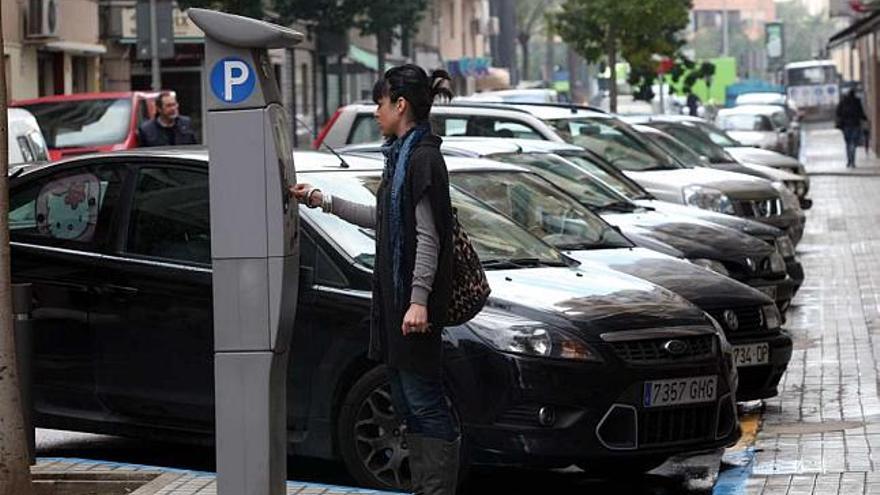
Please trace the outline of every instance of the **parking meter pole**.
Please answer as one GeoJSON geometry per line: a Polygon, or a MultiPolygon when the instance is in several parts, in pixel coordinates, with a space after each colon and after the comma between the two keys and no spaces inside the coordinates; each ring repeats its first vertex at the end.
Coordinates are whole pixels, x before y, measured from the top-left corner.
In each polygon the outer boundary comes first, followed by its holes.
{"type": "Polygon", "coordinates": [[[23,424],[27,437],[30,466],[35,464],[35,432],[32,420],[33,409],[32,390],[33,379],[32,374],[33,344],[33,335],[31,315],[32,307],[32,284],[12,284],[12,299],[17,369],[19,380],[21,407],[23,415],[23,424]]]}
{"type": "Polygon", "coordinates": [[[217,475],[218,495],[281,495],[285,494],[287,433],[286,424],[286,392],[288,351],[295,318],[299,270],[298,207],[288,196],[288,185],[296,182],[292,153],[290,126],[268,56],[269,48],[287,48],[301,41],[302,35],[286,28],[253,19],[202,9],[189,9],[188,16],[205,34],[205,75],[208,88],[206,133],[210,156],[209,171],[214,322],[215,400],[217,475]]]}

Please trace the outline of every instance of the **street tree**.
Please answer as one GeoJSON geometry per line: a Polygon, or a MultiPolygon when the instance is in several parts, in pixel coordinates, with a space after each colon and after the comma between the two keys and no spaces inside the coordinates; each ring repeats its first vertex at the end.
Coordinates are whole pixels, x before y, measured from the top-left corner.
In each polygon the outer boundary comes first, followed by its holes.
{"type": "Polygon", "coordinates": [[[680,45],[674,41],[676,35],[688,25],[691,0],[565,0],[558,12],[553,14],[554,27],[564,41],[589,62],[596,63],[604,60],[610,71],[610,110],[615,113],[617,106],[617,76],[616,65],[621,54],[625,59],[633,58],[638,63],[652,55],[674,56],[680,45]]]}
{"type": "MultiPolygon", "coordinates": [[[[22,405],[17,373],[12,312],[10,253],[8,222],[9,201],[8,196],[8,128],[6,70],[5,65],[0,67],[0,495],[32,495],[34,491],[31,481],[29,457],[27,449],[27,436],[23,425],[22,405]]],[[[3,35],[0,31],[0,60],[5,60],[3,35]]],[[[0,25],[2,25],[2,7],[0,7],[0,25]]]]}
{"type": "Polygon", "coordinates": [[[547,10],[552,2],[552,0],[516,0],[516,7],[517,39],[520,45],[522,60],[522,68],[521,77],[528,80],[530,72],[530,46],[531,39],[534,35],[539,33],[544,26],[545,15],[547,10]]]}
{"type": "Polygon", "coordinates": [[[385,57],[390,50],[394,40],[412,39],[415,35],[428,5],[428,0],[370,0],[365,2],[365,8],[355,20],[355,26],[360,29],[361,34],[369,36],[375,36],[377,41],[378,71],[384,73],[386,64],[385,57]]]}

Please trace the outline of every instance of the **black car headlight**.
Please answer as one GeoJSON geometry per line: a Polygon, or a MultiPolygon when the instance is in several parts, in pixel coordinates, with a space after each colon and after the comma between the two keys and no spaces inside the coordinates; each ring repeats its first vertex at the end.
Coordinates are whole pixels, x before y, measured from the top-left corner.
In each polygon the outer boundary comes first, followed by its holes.
{"type": "Polygon", "coordinates": [[[597,352],[581,340],[547,324],[514,315],[493,311],[483,311],[467,324],[474,333],[491,346],[502,352],[538,357],[584,361],[602,362],[601,358],[597,352]]]}

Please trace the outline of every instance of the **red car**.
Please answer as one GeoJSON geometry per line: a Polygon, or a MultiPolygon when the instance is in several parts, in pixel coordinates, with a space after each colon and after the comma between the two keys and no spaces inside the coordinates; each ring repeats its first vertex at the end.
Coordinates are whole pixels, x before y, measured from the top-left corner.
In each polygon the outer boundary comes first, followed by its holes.
{"type": "Polygon", "coordinates": [[[130,149],[138,146],[137,129],[141,122],[154,116],[156,92],[105,92],[50,96],[27,100],[13,101],[10,106],[24,108],[35,116],[47,143],[50,159],[54,161],[64,157],[96,152],[130,149]]]}

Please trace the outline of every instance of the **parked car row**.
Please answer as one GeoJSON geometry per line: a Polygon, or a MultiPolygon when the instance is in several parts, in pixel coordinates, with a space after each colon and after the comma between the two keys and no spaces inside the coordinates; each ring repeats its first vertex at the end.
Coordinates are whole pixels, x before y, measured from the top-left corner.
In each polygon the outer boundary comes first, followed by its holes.
{"type": "MultiPolygon", "coordinates": [[[[709,167],[694,147],[664,131],[664,137],[698,155],[692,164],[643,130],[598,110],[550,105],[470,104],[436,105],[431,117],[436,131],[443,136],[453,204],[487,272],[493,294],[484,310],[468,324],[444,329],[444,359],[449,397],[463,432],[467,462],[482,464],[579,468],[599,474],[643,472],[672,456],[732,445],[740,436],[735,402],[774,396],[792,353],[792,340],[783,327],[784,313],[805,276],[794,251],[805,224],[803,212],[788,207],[778,185],[764,178],[709,167]]],[[[211,441],[214,428],[210,233],[207,150],[196,148],[123,150],[22,167],[11,179],[10,219],[13,281],[34,283],[35,371],[35,419],[38,426],[186,441],[211,441]]],[[[375,261],[373,233],[318,210],[301,208],[301,289],[288,379],[290,452],[342,461],[360,484],[387,489],[409,487],[406,430],[394,414],[383,367],[367,359],[371,272],[375,261]]],[[[294,152],[298,181],[311,183],[328,192],[362,203],[374,202],[383,167],[370,105],[342,107],[318,139],[341,153],[294,152]]]]}

